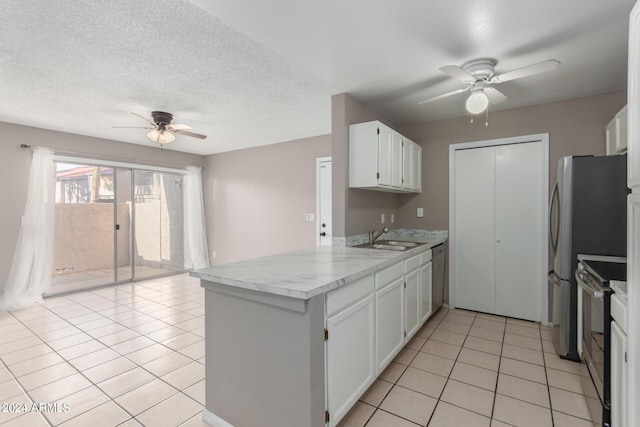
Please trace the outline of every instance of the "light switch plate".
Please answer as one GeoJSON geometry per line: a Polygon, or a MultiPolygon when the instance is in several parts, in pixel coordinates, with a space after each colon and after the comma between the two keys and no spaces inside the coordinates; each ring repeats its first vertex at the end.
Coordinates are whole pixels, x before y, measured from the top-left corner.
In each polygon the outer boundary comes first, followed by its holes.
{"type": "Polygon", "coordinates": [[[390,222],[393,224],[395,221],[395,217],[393,213],[391,214],[390,215],[390,222]]]}
{"type": "Polygon", "coordinates": [[[315,221],[315,214],[313,213],[306,213],[305,216],[305,220],[310,222],[315,221]]]}
{"type": "Polygon", "coordinates": [[[424,213],[423,208],[417,208],[417,212],[416,214],[418,218],[420,218],[424,217],[424,213]]]}

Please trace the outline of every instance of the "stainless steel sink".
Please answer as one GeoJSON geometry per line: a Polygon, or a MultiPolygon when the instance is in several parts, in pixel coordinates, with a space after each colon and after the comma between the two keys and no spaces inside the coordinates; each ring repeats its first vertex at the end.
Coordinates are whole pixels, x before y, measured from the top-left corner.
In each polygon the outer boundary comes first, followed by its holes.
{"type": "Polygon", "coordinates": [[[416,247],[421,245],[424,243],[412,242],[408,241],[386,240],[379,240],[375,243],[379,244],[395,246],[404,246],[410,248],[416,247]]]}
{"type": "Polygon", "coordinates": [[[408,242],[404,241],[388,240],[379,240],[373,244],[365,243],[366,244],[357,245],[356,247],[362,248],[379,249],[384,250],[401,251],[405,251],[421,245],[424,243],[408,242]]]}

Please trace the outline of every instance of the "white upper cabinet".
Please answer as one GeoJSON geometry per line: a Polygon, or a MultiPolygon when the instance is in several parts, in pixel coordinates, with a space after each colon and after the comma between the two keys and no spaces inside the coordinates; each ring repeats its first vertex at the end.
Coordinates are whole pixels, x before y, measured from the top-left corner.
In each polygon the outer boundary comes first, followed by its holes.
{"type": "Polygon", "coordinates": [[[627,115],[627,106],[623,107],[609,123],[606,128],[606,154],[609,155],[625,153],[627,150],[628,133],[627,128],[628,124],[627,115]]]}
{"type": "Polygon", "coordinates": [[[349,126],[349,187],[399,193],[412,192],[421,192],[421,147],[379,121],[373,121],[349,126]]]}
{"type": "Polygon", "coordinates": [[[403,140],[402,152],[403,156],[403,165],[402,188],[407,191],[416,192],[421,192],[421,162],[422,164],[421,146],[405,137],[403,140]]]}

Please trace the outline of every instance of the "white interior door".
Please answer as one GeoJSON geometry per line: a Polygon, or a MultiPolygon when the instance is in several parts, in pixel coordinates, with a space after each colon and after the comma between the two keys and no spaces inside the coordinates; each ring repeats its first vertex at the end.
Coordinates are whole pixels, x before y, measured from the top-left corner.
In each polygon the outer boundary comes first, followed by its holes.
{"type": "Polygon", "coordinates": [[[455,211],[454,215],[455,227],[454,247],[455,267],[455,303],[457,307],[491,313],[495,312],[495,280],[494,269],[495,263],[494,244],[494,171],[495,147],[486,147],[455,151],[455,211]]]}
{"type": "Polygon", "coordinates": [[[318,195],[317,218],[318,246],[332,246],[332,181],[332,163],[330,159],[320,159],[318,163],[318,175],[317,179],[318,183],[318,195]]]}
{"type": "Polygon", "coordinates": [[[503,143],[454,150],[452,159],[454,163],[453,186],[454,193],[453,224],[453,268],[454,306],[484,312],[537,321],[541,321],[544,275],[546,260],[542,258],[546,248],[546,214],[546,150],[542,139],[533,142],[503,143]]]}
{"type": "Polygon", "coordinates": [[[541,260],[543,241],[547,235],[543,227],[543,213],[540,205],[542,198],[542,141],[527,143],[495,146],[495,303],[495,310],[497,314],[535,321],[540,321],[541,304],[542,264],[541,260]]]}

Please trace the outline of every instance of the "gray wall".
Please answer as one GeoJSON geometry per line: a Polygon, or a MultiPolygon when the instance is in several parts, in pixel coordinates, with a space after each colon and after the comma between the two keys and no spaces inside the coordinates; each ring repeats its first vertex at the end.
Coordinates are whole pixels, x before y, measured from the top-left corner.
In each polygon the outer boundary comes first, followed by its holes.
{"type": "Polygon", "coordinates": [[[351,96],[345,93],[332,96],[332,174],[333,232],[334,236],[348,236],[366,233],[371,229],[380,228],[385,225],[391,228],[398,228],[398,210],[399,196],[396,194],[348,188],[348,125],[369,121],[378,120],[393,128],[397,128],[391,122],[381,115],[369,109],[351,96]],[[390,224],[390,213],[396,214],[396,224],[390,224]],[[385,213],[385,224],[381,224],[380,214],[385,213]]]}
{"type": "Polygon", "coordinates": [[[294,250],[314,247],[316,243],[315,222],[305,222],[305,213],[316,213],[316,157],[331,156],[331,135],[316,137],[206,156],[204,180],[205,208],[210,256],[215,252],[214,264],[221,264],[261,256],[294,250]]]}
{"type": "Polygon", "coordinates": [[[540,133],[549,133],[550,187],[555,184],[557,164],[558,159],[565,155],[579,155],[584,154],[605,155],[605,126],[626,103],[626,91],[618,92],[523,108],[494,112],[489,114],[489,126],[485,126],[483,120],[476,120],[474,124],[469,123],[469,118],[461,118],[438,121],[399,129],[401,133],[422,145],[423,166],[422,171],[422,193],[417,195],[400,195],[400,228],[449,229],[448,219],[449,163],[449,144],[493,139],[540,133]],[[416,207],[424,207],[424,218],[416,218],[416,207]]]}
{"type": "Polygon", "coordinates": [[[21,217],[25,207],[31,158],[31,151],[19,148],[22,143],[34,146],[48,147],[55,150],[85,153],[89,156],[104,156],[120,161],[142,163],[147,162],[202,166],[204,162],[203,156],[189,154],[132,144],[18,125],[0,122],[0,183],[0,199],[2,203],[0,210],[0,222],[3,228],[0,244],[0,295],[3,291],[13,258],[19,230],[21,217]]]}

